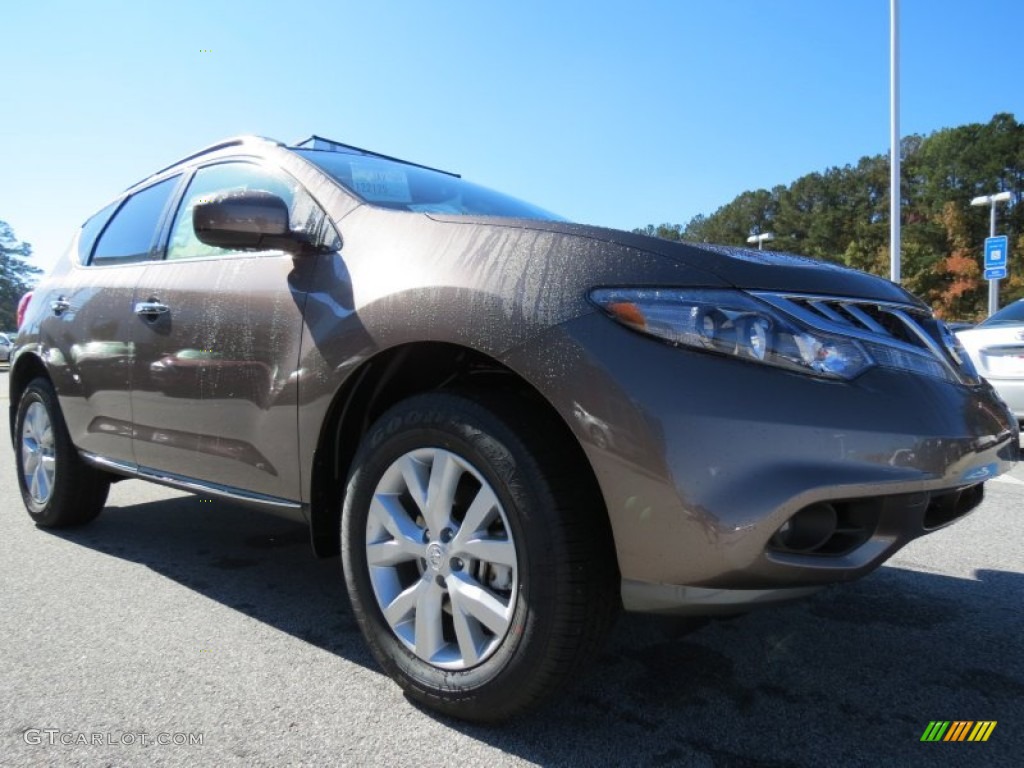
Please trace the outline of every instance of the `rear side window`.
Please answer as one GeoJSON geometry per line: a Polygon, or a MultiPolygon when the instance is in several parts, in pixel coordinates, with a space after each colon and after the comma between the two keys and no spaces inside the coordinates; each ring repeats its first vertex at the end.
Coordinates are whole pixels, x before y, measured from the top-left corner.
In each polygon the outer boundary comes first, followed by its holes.
{"type": "Polygon", "coordinates": [[[178,182],[178,177],[173,177],[135,193],[125,201],[101,234],[93,252],[91,263],[96,265],[142,261],[148,259],[167,203],[178,182]]]}

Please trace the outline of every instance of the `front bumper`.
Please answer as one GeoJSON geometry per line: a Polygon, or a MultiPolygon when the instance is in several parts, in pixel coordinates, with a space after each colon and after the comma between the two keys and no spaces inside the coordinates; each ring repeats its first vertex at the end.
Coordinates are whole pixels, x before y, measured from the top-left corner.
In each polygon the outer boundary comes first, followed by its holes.
{"type": "Polygon", "coordinates": [[[910,540],[958,519],[981,501],[981,483],[1010,469],[1018,458],[1017,422],[987,386],[969,388],[876,367],[852,382],[827,381],[718,356],[673,347],[627,330],[597,313],[566,323],[510,355],[507,362],[539,387],[577,435],[600,484],[612,526],[627,608],[663,611],[670,594],[687,604],[742,604],[800,595],[829,583],[854,579],[872,571],[910,540]],[[781,526],[803,510],[823,503],[833,508],[838,522],[859,530],[814,552],[791,552],[772,541],[781,526]]]}

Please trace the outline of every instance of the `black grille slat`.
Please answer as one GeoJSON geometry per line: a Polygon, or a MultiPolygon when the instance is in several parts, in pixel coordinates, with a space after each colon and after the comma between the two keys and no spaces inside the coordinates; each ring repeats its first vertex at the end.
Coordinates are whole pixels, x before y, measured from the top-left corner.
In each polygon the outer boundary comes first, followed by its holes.
{"type": "Polygon", "coordinates": [[[825,318],[834,322],[845,323],[849,322],[838,313],[825,301],[808,301],[805,306],[825,318]]]}
{"type": "Polygon", "coordinates": [[[924,353],[943,366],[951,379],[974,385],[978,379],[969,366],[955,355],[941,323],[928,311],[919,306],[846,297],[766,293],[759,294],[781,309],[790,311],[812,324],[819,324],[822,330],[839,333],[848,328],[854,336],[873,337],[881,342],[896,342],[924,353]]]}
{"type": "Polygon", "coordinates": [[[841,306],[847,314],[854,318],[866,329],[875,333],[885,333],[885,329],[868,313],[855,304],[849,303],[845,303],[841,306]]]}

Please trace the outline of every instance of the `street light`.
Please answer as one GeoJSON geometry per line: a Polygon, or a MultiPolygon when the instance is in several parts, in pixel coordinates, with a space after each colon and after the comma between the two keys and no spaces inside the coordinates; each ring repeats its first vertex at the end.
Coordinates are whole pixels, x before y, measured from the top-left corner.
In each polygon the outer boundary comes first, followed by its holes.
{"type": "Polygon", "coordinates": [[[892,282],[899,284],[901,280],[901,148],[899,121],[900,113],[899,78],[899,0],[890,0],[890,185],[890,278],[892,282]]]}
{"type": "Polygon", "coordinates": [[[987,205],[993,203],[1010,201],[1012,198],[1012,193],[1008,191],[1006,191],[996,194],[976,197],[971,200],[971,206],[978,206],[987,205]]]}
{"type": "MultiPolygon", "coordinates": [[[[1009,190],[992,195],[984,195],[973,198],[970,203],[973,206],[981,206],[990,205],[990,237],[995,237],[996,231],[996,204],[1000,202],[1008,202],[1013,198],[1009,190]]],[[[990,316],[998,310],[998,293],[999,279],[989,280],[989,291],[988,300],[990,316]]]]}
{"type": "Polygon", "coordinates": [[[747,243],[752,244],[756,243],[758,247],[758,250],[762,250],[762,243],[765,241],[771,241],[775,239],[775,235],[770,232],[763,233],[752,235],[747,238],[747,243]]]}

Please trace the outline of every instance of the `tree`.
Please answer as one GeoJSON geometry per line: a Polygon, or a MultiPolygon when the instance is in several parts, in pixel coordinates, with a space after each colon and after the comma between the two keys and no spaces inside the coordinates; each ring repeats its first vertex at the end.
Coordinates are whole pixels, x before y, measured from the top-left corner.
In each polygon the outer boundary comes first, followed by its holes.
{"type": "Polygon", "coordinates": [[[16,326],[16,311],[18,303],[24,293],[30,290],[34,280],[43,271],[24,260],[31,256],[31,245],[17,240],[11,227],[0,219],[0,330],[14,330],[16,326]]]}
{"type": "MultiPolygon", "coordinates": [[[[935,310],[948,319],[977,319],[985,313],[987,286],[981,275],[982,242],[989,233],[989,208],[970,207],[972,197],[1006,191],[1012,192],[1013,202],[998,209],[998,230],[1010,237],[1009,277],[1000,283],[1000,305],[1024,296],[1024,123],[1018,123],[1012,114],[999,113],[988,122],[943,129],[927,136],[913,135],[902,138],[900,147],[903,173],[900,195],[902,282],[907,289],[932,303],[935,310]]],[[[698,214],[684,227],[673,225],[650,226],[634,231],[669,238],[741,246],[752,233],[767,231],[775,233],[771,248],[836,262],[887,277],[889,273],[889,156],[879,154],[850,165],[804,175],[790,184],[767,190],[745,191],[710,215],[698,214]]]]}
{"type": "Polygon", "coordinates": [[[678,241],[682,239],[682,227],[678,224],[664,223],[656,228],[654,225],[647,225],[641,228],[636,228],[631,231],[635,234],[640,234],[672,241],[678,241]]]}
{"type": "Polygon", "coordinates": [[[981,270],[977,254],[971,246],[971,241],[962,209],[950,200],[944,206],[941,216],[941,221],[946,233],[949,255],[939,262],[936,271],[946,278],[942,287],[930,293],[937,313],[944,318],[965,318],[980,319],[984,316],[980,302],[981,270]]]}

